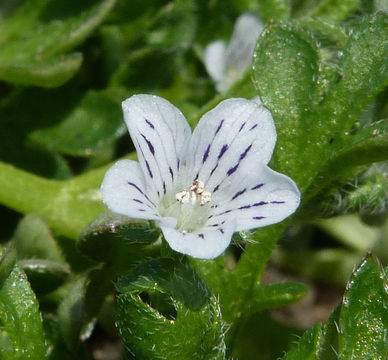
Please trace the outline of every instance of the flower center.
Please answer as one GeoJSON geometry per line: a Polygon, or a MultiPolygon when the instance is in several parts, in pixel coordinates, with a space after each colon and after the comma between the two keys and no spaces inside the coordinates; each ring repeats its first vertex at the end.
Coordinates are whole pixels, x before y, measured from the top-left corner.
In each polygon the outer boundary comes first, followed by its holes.
{"type": "Polygon", "coordinates": [[[189,190],[185,190],[181,191],[176,194],[176,199],[179,203],[184,204],[188,204],[190,201],[193,206],[199,201],[200,206],[203,206],[211,201],[211,193],[205,190],[204,185],[199,179],[195,179],[193,183],[189,190]]]}
{"type": "Polygon", "coordinates": [[[197,178],[192,184],[189,189],[180,191],[175,194],[175,199],[173,200],[171,195],[165,197],[161,203],[162,207],[161,212],[163,216],[176,218],[178,221],[176,229],[183,232],[194,232],[204,226],[208,218],[210,207],[211,197],[211,193],[204,188],[204,184],[197,178]]]}

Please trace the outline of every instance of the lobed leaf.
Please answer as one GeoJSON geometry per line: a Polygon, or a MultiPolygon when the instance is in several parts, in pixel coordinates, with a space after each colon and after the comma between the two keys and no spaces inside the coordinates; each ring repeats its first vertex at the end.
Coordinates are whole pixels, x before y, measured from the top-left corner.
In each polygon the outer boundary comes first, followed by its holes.
{"type": "Polygon", "coordinates": [[[216,298],[210,293],[205,284],[188,265],[171,258],[160,258],[141,265],[130,275],[121,279],[117,285],[120,294],[118,298],[118,328],[129,358],[156,359],[224,359],[224,327],[216,298]],[[151,294],[155,293],[164,294],[169,297],[177,315],[167,318],[156,309],[143,301],[141,297],[143,293],[151,294]]]}
{"type": "Polygon", "coordinates": [[[151,225],[149,220],[133,219],[123,215],[119,215],[107,210],[98,217],[82,232],[77,243],[78,248],[85,254],[97,261],[113,262],[117,262],[119,258],[126,258],[129,263],[129,257],[136,257],[139,261],[139,255],[138,251],[143,247],[148,245],[157,240],[160,235],[159,230],[151,225]]]}

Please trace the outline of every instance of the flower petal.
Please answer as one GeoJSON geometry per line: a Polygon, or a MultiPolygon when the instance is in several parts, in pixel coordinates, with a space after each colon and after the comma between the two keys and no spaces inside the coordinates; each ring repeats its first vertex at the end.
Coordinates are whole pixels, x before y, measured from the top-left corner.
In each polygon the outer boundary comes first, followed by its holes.
{"type": "Polygon", "coordinates": [[[114,164],[106,173],[102,183],[101,190],[104,203],[114,212],[134,218],[147,219],[160,219],[155,203],[150,199],[145,190],[144,176],[138,162],[128,160],[121,160],[114,164]]]}
{"type": "Polygon", "coordinates": [[[276,132],[272,117],[267,109],[250,100],[236,98],[223,101],[214,109],[202,117],[193,134],[186,156],[186,164],[188,171],[187,183],[191,183],[196,178],[200,179],[205,185],[206,190],[213,192],[217,191],[218,187],[240,168],[242,164],[249,163],[253,166],[262,163],[266,164],[270,160],[276,140],[276,132]]]}
{"type": "Polygon", "coordinates": [[[234,78],[234,81],[241,77],[241,76],[248,68],[251,65],[253,52],[258,38],[264,27],[262,22],[255,16],[248,13],[244,13],[237,19],[232,37],[226,52],[226,75],[234,78]]]}
{"type": "Polygon", "coordinates": [[[174,106],[169,102],[161,97],[149,95],[136,95],[124,101],[122,105],[124,113],[124,117],[132,139],[137,151],[139,161],[145,177],[146,189],[152,193],[151,197],[155,201],[168,191],[171,187],[177,175],[181,159],[187,139],[191,135],[191,130],[183,114],[174,106]]]}
{"type": "MultiPolygon", "coordinates": [[[[204,57],[204,63],[207,71],[216,83],[218,83],[222,81],[224,75],[226,55],[226,46],[223,41],[219,40],[211,43],[205,48],[204,57]]],[[[216,88],[220,91],[222,91],[225,89],[220,89],[216,88]]]]}
{"type": "Polygon", "coordinates": [[[212,259],[223,253],[230,243],[233,234],[235,230],[235,222],[232,220],[216,227],[207,227],[198,233],[185,233],[178,231],[173,228],[161,225],[164,236],[172,249],[178,252],[192,256],[196,258],[207,259],[212,259]]]}
{"type": "Polygon", "coordinates": [[[219,224],[231,218],[236,219],[236,231],[242,231],[269,225],[279,222],[293,213],[300,203],[300,193],[295,183],[288,177],[272,170],[265,165],[259,165],[253,166],[246,162],[241,168],[239,173],[234,174],[228,181],[223,182],[220,188],[219,193],[214,195],[214,204],[208,221],[208,225],[215,224],[219,224]]]}

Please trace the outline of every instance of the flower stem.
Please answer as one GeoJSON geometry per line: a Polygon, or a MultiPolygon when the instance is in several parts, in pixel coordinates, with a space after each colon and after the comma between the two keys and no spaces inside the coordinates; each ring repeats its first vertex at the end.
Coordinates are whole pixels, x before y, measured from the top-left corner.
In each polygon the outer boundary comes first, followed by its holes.
{"type": "MultiPolygon", "coordinates": [[[[0,162],[0,203],[7,207],[24,214],[33,213],[37,214],[45,220],[52,229],[62,235],[75,239],[88,223],[92,221],[99,213],[105,210],[105,206],[103,205],[99,189],[103,178],[106,171],[112,164],[107,165],[90,171],[81,175],[65,181],[59,181],[44,178],[20,169],[6,163],[0,162]]],[[[127,158],[135,159],[137,155],[132,153],[127,158]]]]}

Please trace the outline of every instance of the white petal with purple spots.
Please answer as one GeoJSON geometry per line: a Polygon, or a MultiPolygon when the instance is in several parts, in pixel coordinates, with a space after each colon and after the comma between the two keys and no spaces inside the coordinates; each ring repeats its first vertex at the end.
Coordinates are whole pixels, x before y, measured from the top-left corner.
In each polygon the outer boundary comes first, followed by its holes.
{"type": "Polygon", "coordinates": [[[162,196],[170,190],[178,171],[178,167],[184,152],[186,139],[191,136],[191,130],[186,120],[181,112],[174,106],[166,100],[156,96],[146,95],[135,95],[123,102],[124,117],[131,136],[138,153],[139,161],[145,177],[147,189],[152,191],[153,200],[162,196]]]}
{"type": "Polygon", "coordinates": [[[252,164],[268,163],[271,157],[276,140],[276,132],[272,118],[268,110],[253,101],[242,99],[230,99],[222,102],[214,109],[203,116],[196,128],[192,136],[187,155],[187,165],[190,178],[198,178],[202,180],[209,191],[217,191],[217,187],[230,176],[244,163],[250,162],[252,164]]]}
{"type": "Polygon", "coordinates": [[[234,232],[235,224],[233,220],[231,220],[218,227],[206,227],[198,233],[184,233],[170,227],[161,226],[163,233],[171,248],[178,252],[186,254],[197,258],[208,259],[212,259],[220,255],[228,246],[230,244],[231,238],[234,232]]]}
{"type": "Polygon", "coordinates": [[[213,207],[209,216],[211,221],[218,223],[230,217],[236,218],[236,231],[240,231],[252,229],[265,226],[279,222],[293,213],[299,205],[300,199],[299,191],[295,183],[288,177],[272,170],[265,165],[261,164],[253,168],[247,163],[240,169],[241,173],[236,175],[227,182],[224,182],[218,193],[214,195],[214,202],[216,206],[213,207]]]}
{"type": "Polygon", "coordinates": [[[155,202],[148,196],[145,189],[144,176],[138,162],[127,160],[121,160],[114,164],[106,173],[101,187],[102,196],[105,204],[113,211],[134,218],[151,219],[155,220],[160,218],[155,202]]]}

